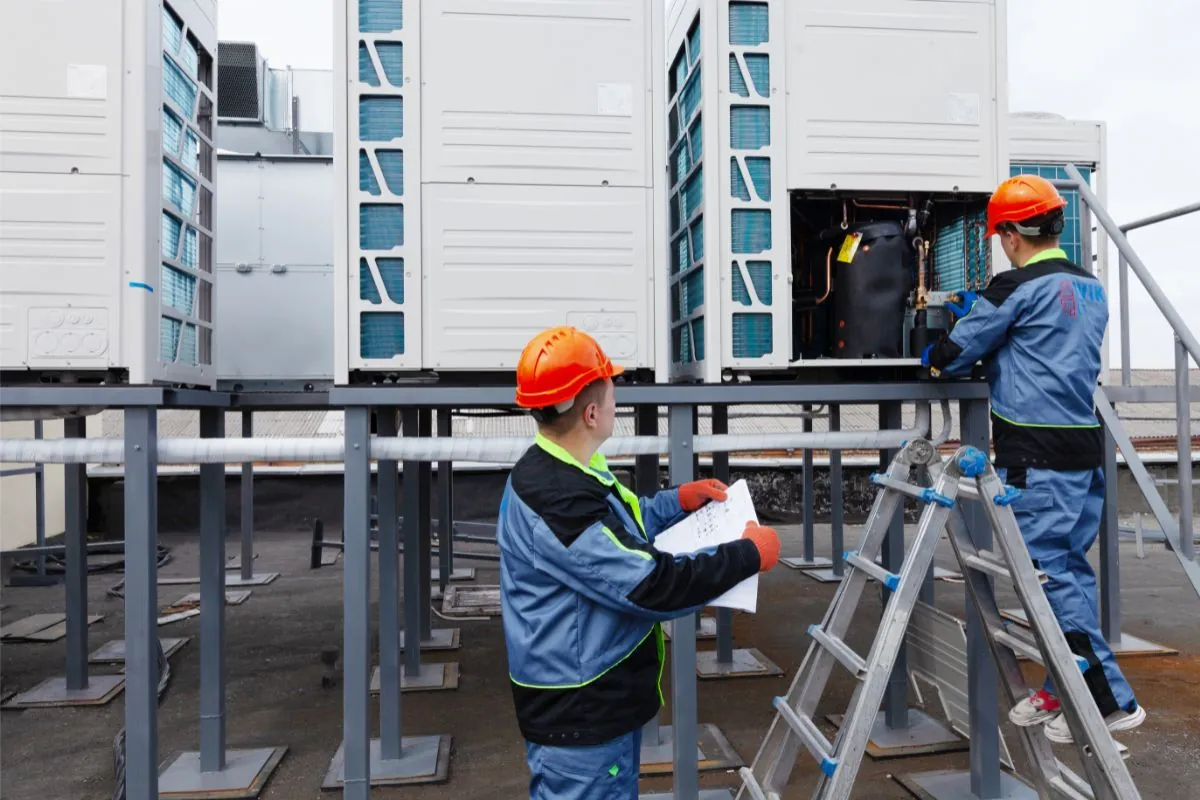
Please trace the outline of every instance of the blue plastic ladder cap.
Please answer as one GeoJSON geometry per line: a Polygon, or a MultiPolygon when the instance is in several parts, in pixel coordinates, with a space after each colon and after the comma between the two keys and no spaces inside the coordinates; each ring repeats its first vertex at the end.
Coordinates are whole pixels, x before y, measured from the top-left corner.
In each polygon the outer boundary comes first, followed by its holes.
{"type": "Polygon", "coordinates": [[[825,758],[822,759],[820,767],[822,772],[828,777],[832,777],[834,774],[838,765],[837,759],[825,758]]]}
{"type": "Polygon", "coordinates": [[[772,706],[778,709],[785,707],[786,703],[785,699],[781,696],[775,696],[772,700],[772,706]]]}
{"type": "Polygon", "coordinates": [[[959,459],[959,465],[964,475],[973,478],[979,476],[985,471],[987,463],[987,459],[985,454],[979,450],[973,447],[967,447],[959,459]]]}
{"type": "Polygon", "coordinates": [[[1021,490],[1015,487],[1005,485],[1005,493],[994,498],[994,503],[999,506],[1006,506],[1010,505],[1022,495],[1021,490]]]}
{"type": "Polygon", "coordinates": [[[890,572],[884,582],[884,584],[889,591],[895,591],[900,583],[900,576],[890,572]]]}
{"type": "Polygon", "coordinates": [[[808,634],[811,636],[813,635],[815,630],[819,628],[819,624],[810,624],[807,629],[808,634]]]}
{"type": "Polygon", "coordinates": [[[1081,672],[1086,672],[1089,667],[1089,663],[1085,657],[1076,655],[1074,657],[1079,667],[1081,672]]]}
{"type": "Polygon", "coordinates": [[[879,483],[882,478],[884,477],[883,474],[876,472],[871,472],[869,478],[874,483],[879,483]]]}
{"type": "Polygon", "coordinates": [[[930,502],[949,508],[954,506],[954,501],[947,496],[934,491],[932,488],[925,488],[921,493],[920,499],[927,503],[930,502]]]}

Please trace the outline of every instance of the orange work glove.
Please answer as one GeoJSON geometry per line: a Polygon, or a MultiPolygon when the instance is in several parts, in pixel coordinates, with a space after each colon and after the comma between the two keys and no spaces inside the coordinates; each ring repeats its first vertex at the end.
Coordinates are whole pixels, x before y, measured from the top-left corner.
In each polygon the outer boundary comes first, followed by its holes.
{"type": "Polygon", "coordinates": [[[682,509],[686,512],[693,512],[697,510],[709,501],[725,501],[727,497],[726,492],[727,486],[719,480],[713,479],[708,479],[680,485],[679,490],[679,499],[682,509]]]}
{"type": "Polygon", "coordinates": [[[760,560],[760,572],[765,572],[773,568],[778,561],[780,550],[780,541],[776,531],[772,528],[761,526],[753,522],[747,522],[742,538],[750,539],[755,545],[758,551],[760,560]]]}

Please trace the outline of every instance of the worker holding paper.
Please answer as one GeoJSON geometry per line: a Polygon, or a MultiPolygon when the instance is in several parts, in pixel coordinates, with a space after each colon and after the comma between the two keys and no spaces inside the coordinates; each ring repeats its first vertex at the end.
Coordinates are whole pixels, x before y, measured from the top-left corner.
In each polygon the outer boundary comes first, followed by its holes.
{"type": "Polygon", "coordinates": [[[738,584],[777,564],[780,544],[775,531],[748,521],[742,538],[697,552],[672,555],[654,548],[655,536],[710,501],[725,501],[725,485],[716,480],[696,481],[642,499],[617,482],[599,448],[613,433],[616,411],[612,378],[621,373],[591,336],[570,327],[556,327],[539,333],[522,352],[517,369],[516,404],[529,410],[539,425],[535,442],[515,465],[502,496],[496,533],[500,549],[502,618],[517,718],[526,746],[531,798],[565,800],[637,798],[642,728],[660,710],[665,648],[660,622],[692,614],[738,584]]]}

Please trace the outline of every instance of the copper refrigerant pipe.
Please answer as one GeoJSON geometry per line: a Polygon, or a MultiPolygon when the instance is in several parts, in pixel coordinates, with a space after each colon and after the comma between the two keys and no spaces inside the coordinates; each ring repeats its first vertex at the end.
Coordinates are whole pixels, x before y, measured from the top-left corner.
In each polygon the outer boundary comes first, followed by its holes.
{"type": "Polygon", "coordinates": [[[831,292],[832,286],[832,259],[833,247],[828,248],[826,263],[826,290],[823,296],[815,302],[818,306],[827,300],[831,292]]]}

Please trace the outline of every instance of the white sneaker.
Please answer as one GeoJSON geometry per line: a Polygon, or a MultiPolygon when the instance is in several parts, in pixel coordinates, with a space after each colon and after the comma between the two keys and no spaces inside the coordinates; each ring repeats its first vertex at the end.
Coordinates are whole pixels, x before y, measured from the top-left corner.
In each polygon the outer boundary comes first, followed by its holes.
{"type": "Polygon", "coordinates": [[[1038,690],[1012,708],[1009,713],[1009,720],[1018,727],[1029,727],[1055,719],[1061,714],[1061,705],[1057,698],[1043,690],[1038,690]]]}
{"type": "MultiPolygon", "coordinates": [[[[1143,723],[1147,715],[1143,707],[1138,705],[1133,712],[1117,711],[1105,718],[1106,726],[1111,733],[1136,728],[1143,723]]],[[[1073,742],[1073,737],[1064,714],[1044,726],[1045,736],[1052,742],[1062,744],[1069,744],[1073,742]]]]}

